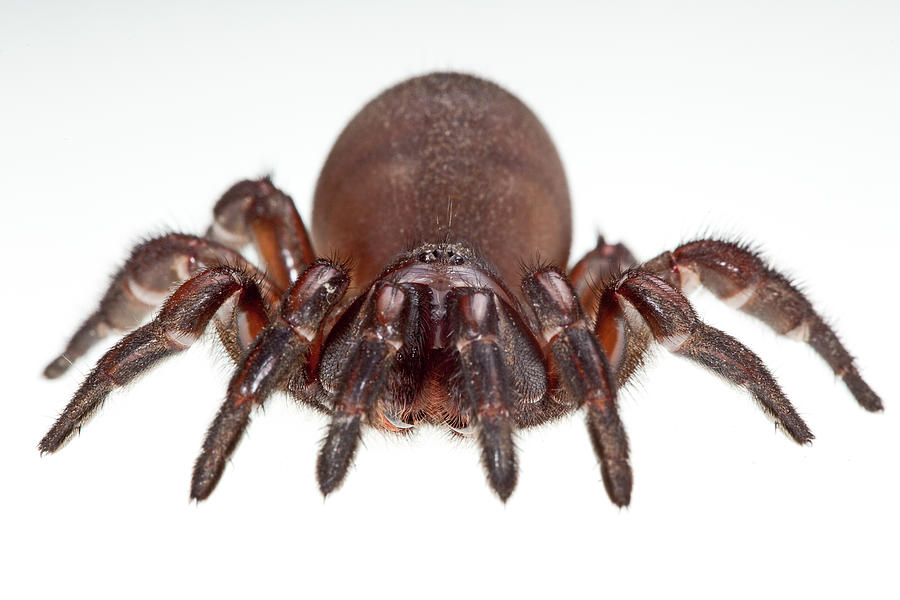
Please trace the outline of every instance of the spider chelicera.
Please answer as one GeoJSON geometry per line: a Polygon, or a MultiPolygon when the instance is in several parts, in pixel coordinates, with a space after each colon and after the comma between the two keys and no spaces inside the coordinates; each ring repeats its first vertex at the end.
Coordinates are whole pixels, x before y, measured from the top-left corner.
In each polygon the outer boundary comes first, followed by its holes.
{"type": "Polygon", "coordinates": [[[279,390],[332,416],[317,462],[318,485],[325,495],[340,486],[353,459],[364,425],[404,434],[419,424],[434,424],[478,439],[489,484],[506,501],[517,483],[515,431],[582,409],[610,499],[619,506],[628,505],[633,484],[627,437],[617,411],[616,390],[630,380],[652,343],[698,363],[746,390],[789,436],[803,445],[814,437],[760,359],[737,340],[701,321],[684,295],[701,284],[725,302],[765,322],[777,332],[806,342],[829,364],[865,410],[882,410],[881,400],[861,378],[850,354],[800,291],[745,246],[719,239],[698,239],[640,264],[624,246],[603,241],[566,272],[571,233],[570,205],[564,171],[548,134],[526,106],[498,86],[471,76],[440,72],[404,82],[376,97],[347,126],[328,157],[316,189],[310,238],[291,200],[267,178],[235,184],[215,205],[213,223],[204,237],[173,233],[137,245],[99,304],[44,375],[57,378],[90,347],[111,332],[132,330],[101,358],[39,446],[42,452],[55,452],[115,390],[164,359],[191,346],[211,323],[237,367],[223,404],[208,431],[194,469],[190,496],[199,500],[209,497],[249,422],[251,410],[279,390]],[[258,269],[239,253],[252,243],[265,266],[258,269]],[[353,261],[352,275],[346,263],[320,256],[347,256],[353,261]],[[526,259],[538,255],[546,262],[523,269],[526,259]],[[137,327],[150,312],[160,308],[150,323],[137,327]]]}

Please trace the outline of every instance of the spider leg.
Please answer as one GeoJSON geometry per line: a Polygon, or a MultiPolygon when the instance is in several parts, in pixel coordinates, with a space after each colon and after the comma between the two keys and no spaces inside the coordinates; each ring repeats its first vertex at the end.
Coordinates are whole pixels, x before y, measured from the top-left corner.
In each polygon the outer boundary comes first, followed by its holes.
{"type": "Polygon", "coordinates": [[[753,252],[735,243],[706,239],[685,244],[650,261],[642,267],[659,275],[671,283],[688,291],[700,283],[731,306],[760,319],[780,334],[804,341],[817,352],[844,382],[860,405],[870,411],[882,411],[883,405],[878,396],[861,377],[852,357],[842,344],[835,332],[815,310],[809,301],[785,276],[770,268],[753,252]]]}
{"type": "Polygon", "coordinates": [[[620,243],[609,245],[601,235],[594,249],[585,254],[569,271],[569,278],[581,303],[590,318],[595,317],[599,300],[599,296],[596,292],[601,286],[626,269],[636,265],[637,261],[628,248],[620,243]]]}
{"type": "Polygon", "coordinates": [[[191,489],[191,499],[203,500],[210,495],[221,477],[227,460],[234,450],[248,424],[252,408],[263,403],[273,392],[284,387],[291,376],[305,380],[310,379],[318,360],[324,327],[331,311],[344,296],[349,280],[345,270],[325,259],[313,262],[290,288],[281,304],[277,318],[260,334],[239,365],[230,382],[225,400],[209,428],[193,470],[191,489]]]}
{"type": "Polygon", "coordinates": [[[403,389],[405,396],[414,396],[421,381],[422,370],[416,366],[421,364],[424,347],[424,325],[430,306],[430,293],[424,285],[409,283],[396,283],[380,280],[374,283],[346,313],[328,339],[319,370],[320,383],[327,403],[334,406],[332,420],[317,459],[317,478],[321,492],[326,496],[341,485],[351,464],[358,446],[363,418],[375,425],[378,416],[377,405],[391,391],[403,389]]]}
{"type": "Polygon", "coordinates": [[[95,312],[88,317],[71,338],[63,352],[46,367],[43,374],[49,378],[56,378],[63,374],[75,360],[84,355],[92,346],[112,332],[129,330],[137,326],[152,311],[162,305],[174,284],[186,280],[206,267],[228,264],[252,274],[263,284],[263,290],[269,298],[277,298],[277,292],[266,278],[236,252],[215,242],[194,236],[171,233],[143,243],[134,248],[128,260],[117,273],[95,312]]]}
{"type": "Polygon", "coordinates": [[[610,499],[619,506],[629,505],[633,481],[627,435],[618,414],[614,376],[604,350],[594,333],[579,301],[577,292],[564,274],[552,267],[537,270],[523,280],[522,288],[531,305],[535,309],[552,367],[558,375],[560,385],[577,406],[586,405],[588,431],[600,464],[603,481],[610,499]]]}
{"type": "MultiPolygon", "coordinates": [[[[623,271],[636,265],[637,261],[629,250],[622,244],[608,244],[601,235],[595,248],[588,252],[570,271],[570,277],[583,308],[591,321],[596,322],[602,289],[620,275],[623,271]]],[[[616,376],[616,385],[620,390],[644,364],[653,340],[645,326],[632,327],[626,320],[624,324],[624,351],[621,358],[611,362],[616,376]]]]}
{"type": "Polygon", "coordinates": [[[602,292],[598,318],[595,330],[612,363],[617,365],[623,358],[626,334],[625,324],[629,319],[629,311],[634,310],[648,327],[654,339],[670,351],[703,365],[727,380],[749,391],[765,411],[798,443],[809,443],[814,437],[799,416],[761,360],[751,351],[729,335],[704,323],[699,319],[688,301],[680,291],[660,277],[641,270],[629,270],[602,292]]]}
{"type": "Polygon", "coordinates": [[[102,404],[110,392],[129,383],[136,377],[154,366],[163,359],[186,349],[198,339],[222,305],[236,294],[240,295],[236,308],[243,316],[248,336],[255,336],[268,320],[265,303],[254,278],[235,268],[220,266],[204,270],[181,285],[165,303],[155,319],[127,335],[100,359],[51,429],[39,443],[40,452],[54,452],[72,436],[102,404]]]}
{"type": "Polygon", "coordinates": [[[314,261],[315,257],[310,239],[291,198],[275,187],[269,177],[256,180],[247,180],[239,182],[226,191],[214,207],[214,220],[205,236],[237,251],[252,242],[258,251],[267,273],[282,289],[287,289],[305,267],[314,261]]]}

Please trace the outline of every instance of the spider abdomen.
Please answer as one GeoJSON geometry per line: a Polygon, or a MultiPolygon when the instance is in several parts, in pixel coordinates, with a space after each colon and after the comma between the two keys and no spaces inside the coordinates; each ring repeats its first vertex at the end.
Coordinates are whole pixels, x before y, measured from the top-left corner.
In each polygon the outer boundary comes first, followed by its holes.
{"type": "Polygon", "coordinates": [[[570,205],[566,180],[560,159],[544,127],[523,103],[496,85],[468,75],[437,73],[405,81],[376,97],[350,122],[336,142],[324,166],[316,189],[312,220],[312,234],[319,253],[354,257],[354,286],[366,286],[399,253],[423,242],[461,242],[481,253],[496,268],[503,279],[513,285],[520,279],[522,261],[537,257],[563,265],[567,262],[571,233],[570,205]]]}

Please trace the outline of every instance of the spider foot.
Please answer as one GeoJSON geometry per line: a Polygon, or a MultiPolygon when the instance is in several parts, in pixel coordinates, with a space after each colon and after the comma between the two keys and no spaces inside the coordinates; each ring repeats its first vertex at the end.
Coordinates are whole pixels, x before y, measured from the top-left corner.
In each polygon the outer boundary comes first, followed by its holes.
{"type": "Polygon", "coordinates": [[[630,504],[633,481],[632,470],[628,459],[629,455],[628,439],[623,425],[613,405],[608,405],[604,408],[599,408],[593,405],[589,408],[587,416],[587,427],[592,444],[600,463],[603,482],[610,500],[621,508],[630,504]]]}
{"type": "Polygon", "coordinates": [[[196,462],[193,470],[190,493],[191,500],[200,501],[207,499],[215,488],[222,475],[226,461],[235,449],[249,421],[249,417],[253,404],[248,402],[244,402],[235,407],[223,406],[212,423],[201,453],[196,462]]]}
{"type": "Polygon", "coordinates": [[[43,372],[43,376],[48,379],[54,379],[59,377],[67,371],[73,362],[67,358],[65,354],[62,354],[47,365],[43,372]]]}
{"type": "Polygon", "coordinates": [[[317,479],[321,493],[326,496],[337,489],[343,481],[351,464],[360,440],[360,433],[361,419],[359,415],[338,415],[333,419],[317,460],[317,479]]]}
{"type": "Polygon", "coordinates": [[[512,493],[517,483],[517,474],[518,470],[515,445],[513,439],[511,421],[507,418],[498,418],[482,417],[480,421],[479,438],[482,449],[482,458],[490,485],[502,501],[506,502],[512,493]]]}
{"type": "Polygon", "coordinates": [[[881,399],[862,378],[855,367],[851,367],[842,376],[843,381],[859,404],[868,411],[874,412],[884,411],[884,407],[881,399]]]}
{"type": "Polygon", "coordinates": [[[75,394],[73,399],[39,443],[38,448],[42,455],[55,452],[68,442],[74,435],[80,431],[80,427],[98,410],[109,393],[117,387],[115,383],[101,372],[96,372],[91,373],[75,394]]]}

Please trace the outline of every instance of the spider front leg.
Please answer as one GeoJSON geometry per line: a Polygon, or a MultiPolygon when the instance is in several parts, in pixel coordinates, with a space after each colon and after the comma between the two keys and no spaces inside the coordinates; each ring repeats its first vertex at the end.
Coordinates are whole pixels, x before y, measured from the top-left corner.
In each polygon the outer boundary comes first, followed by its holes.
{"type": "Polygon", "coordinates": [[[640,270],[629,270],[602,292],[596,328],[596,332],[612,364],[618,366],[624,359],[627,341],[626,322],[633,328],[639,328],[643,325],[633,321],[640,318],[650,331],[654,339],[669,351],[698,363],[733,383],[748,390],[767,413],[796,441],[801,444],[811,442],[813,436],[766,367],[755,354],[729,335],[704,323],[699,319],[688,301],[680,291],[656,275],[640,270]],[[632,309],[639,317],[627,318],[632,309]]]}
{"type": "Polygon", "coordinates": [[[317,479],[321,492],[326,496],[341,485],[351,464],[359,443],[363,418],[377,426],[383,413],[400,414],[406,409],[421,385],[425,347],[425,328],[431,296],[426,286],[414,283],[395,283],[378,279],[342,317],[328,338],[319,368],[320,394],[324,403],[333,407],[333,416],[317,459],[317,479]]]}
{"type": "Polygon", "coordinates": [[[223,305],[237,294],[238,298],[234,310],[240,314],[244,335],[254,338],[268,321],[267,306],[254,278],[240,270],[230,267],[221,266],[205,270],[182,284],[165,303],[154,320],[127,335],[101,358],[77,391],[54,425],[38,445],[41,452],[54,452],[70,438],[102,404],[111,391],[125,385],[164,359],[188,348],[198,339],[223,305]]]}
{"type": "Polygon", "coordinates": [[[735,243],[706,239],[685,244],[646,263],[642,268],[652,271],[686,292],[701,284],[728,304],[763,321],[778,333],[805,342],[817,352],[844,382],[860,405],[871,412],[884,409],[881,400],[861,377],[851,355],[845,348],[835,332],[815,310],[809,301],[785,276],[770,268],[754,253],[735,243]]]}
{"type": "Polygon", "coordinates": [[[594,333],[580,303],[575,289],[563,273],[551,267],[537,270],[523,280],[522,288],[537,316],[550,362],[559,380],[559,384],[575,406],[586,406],[588,431],[600,464],[603,481],[610,499],[619,506],[629,505],[633,482],[627,435],[617,411],[615,379],[605,352],[594,333]]]}
{"type": "Polygon", "coordinates": [[[203,500],[211,494],[222,474],[228,457],[232,454],[248,424],[252,408],[263,403],[274,391],[285,388],[291,377],[304,383],[312,380],[318,360],[324,330],[330,313],[343,297],[350,279],[344,269],[331,261],[322,259],[312,263],[301,275],[285,296],[276,318],[258,337],[238,367],[230,382],[225,400],[206,434],[201,451],[194,468],[191,487],[191,499],[203,500]]]}

